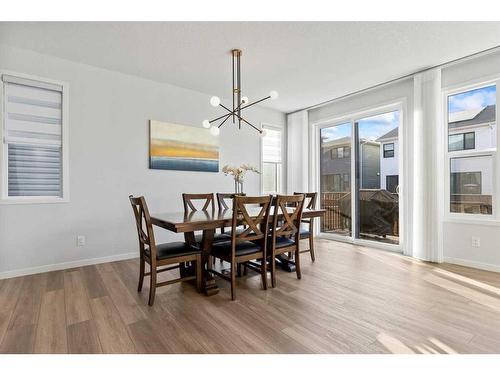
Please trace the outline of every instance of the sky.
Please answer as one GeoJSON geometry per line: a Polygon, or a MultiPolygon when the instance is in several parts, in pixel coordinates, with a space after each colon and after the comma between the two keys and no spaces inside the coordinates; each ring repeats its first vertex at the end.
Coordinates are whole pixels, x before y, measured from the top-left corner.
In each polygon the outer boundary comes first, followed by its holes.
{"type": "MultiPolygon", "coordinates": [[[[360,138],[371,140],[375,140],[395,128],[399,126],[399,111],[394,111],[362,119],[358,121],[359,125],[359,134],[360,138]]],[[[351,125],[349,123],[321,129],[321,137],[328,141],[344,137],[351,136],[351,125]]]]}
{"type": "Polygon", "coordinates": [[[457,112],[475,109],[485,107],[485,106],[495,104],[496,100],[496,85],[486,87],[472,90],[462,93],[450,96],[449,95],[448,102],[448,107],[449,113],[457,112]]]}

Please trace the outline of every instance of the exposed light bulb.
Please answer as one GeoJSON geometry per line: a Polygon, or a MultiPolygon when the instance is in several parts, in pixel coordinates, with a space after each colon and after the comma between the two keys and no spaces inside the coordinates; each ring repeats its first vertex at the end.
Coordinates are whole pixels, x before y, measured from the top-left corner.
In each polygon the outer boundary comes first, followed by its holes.
{"type": "Polygon", "coordinates": [[[218,136],[220,132],[220,129],[218,127],[214,126],[213,125],[210,129],[210,133],[214,136],[218,136]]]}
{"type": "Polygon", "coordinates": [[[219,106],[219,105],[221,102],[220,98],[216,96],[212,96],[210,99],[210,104],[215,107],[219,106]]]}
{"type": "Polygon", "coordinates": [[[249,102],[249,98],[245,96],[244,95],[241,99],[241,104],[247,104],[249,102]]]}
{"type": "Polygon", "coordinates": [[[273,100],[277,99],[279,95],[278,92],[273,90],[273,91],[270,92],[269,95],[272,100],[273,100]]]}
{"type": "Polygon", "coordinates": [[[202,125],[203,127],[207,129],[210,128],[211,125],[209,121],[207,120],[203,120],[202,125]]]}

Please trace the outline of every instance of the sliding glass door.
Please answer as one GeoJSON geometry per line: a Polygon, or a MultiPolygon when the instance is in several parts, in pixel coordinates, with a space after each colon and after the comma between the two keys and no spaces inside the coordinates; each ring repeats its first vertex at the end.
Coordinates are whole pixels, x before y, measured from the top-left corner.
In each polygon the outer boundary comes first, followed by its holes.
{"type": "Polygon", "coordinates": [[[326,209],[326,215],[320,219],[320,231],[348,237],[352,236],[352,207],[351,203],[352,157],[352,123],[346,123],[320,129],[320,197],[321,207],[326,209]]]}
{"type": "Polygon", "coordinates": [[[394,110],[363,117],[352,117],[350,121],[326,126],[320,128],[320,153],[319,162],[320,202],[326,213],[320,222],[320,232],[354,240],[363,240],[394,245],[399,245],[400,190],[399,185],[400,177],[400,110],[394,110]]]}

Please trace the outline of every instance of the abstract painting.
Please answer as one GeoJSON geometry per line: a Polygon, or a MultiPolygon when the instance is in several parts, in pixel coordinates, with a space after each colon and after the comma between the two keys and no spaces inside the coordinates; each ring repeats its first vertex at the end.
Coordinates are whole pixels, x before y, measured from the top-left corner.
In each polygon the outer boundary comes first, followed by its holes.
{"type": "Polygon", "coordinates": [[[218,137],[212,135],[208,129],[150,120],[150,169],[177,170],[188,171],[219,172],[219,144],[218,137]]]}

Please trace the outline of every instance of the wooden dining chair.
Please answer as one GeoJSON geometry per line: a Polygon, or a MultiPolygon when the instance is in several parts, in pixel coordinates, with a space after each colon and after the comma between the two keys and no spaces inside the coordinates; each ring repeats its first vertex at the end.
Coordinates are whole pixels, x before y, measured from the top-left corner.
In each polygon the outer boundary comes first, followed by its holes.
{"type": "Polygon", "coordinates": [[[304,205],[304,195],[292,195],[288,196],[282,195],[277,196],[274,204],[272,225],[271,228],[271,235],[268,240],[267,255],[270,261],[272,287],[276,287],[276,276],[275,257],[278,255],[291,252],[294,253],[295,266],[297,278],[301,280],[300,255],[300,228],[302,217],[302,213],[304,205]]]}
{"type": "MultiPolygon", "coordinates": [[[[306,219],[302,219],[300,230],[300,239],[309,239],[309,249],[304,249],[299,253],[304,253],[309,252],[313,263],[315,261],[314,242],[314,218],[310,218],[306,219]]],[[[305,197],[304,207],[311,210],[316,208],[317,192],[306,193],[302,193],[294,192],[294,194],[303,194],[305,197]]]]}
{"type": "MultiPolygon", "coordinates": [[[[182,196],[184,208],[185,213],[191,213],[196,211],[200,211],[197,207],[196,203],[200,202],[199,207],[201,207],[201,211],[210,212],[210,213],[215,214],[214,197],[213,193],[193,194],[183,193],[182,196]]],[[[231,238],[222,232],[220,233],[216,233],[213,240],[214,242],[227,241],[231,238]]],[[[195,242],[199,245],[201,245],[203,235],[200,233],[194,236],[195,242]]]]}
{"type": "MultiPolygon", "coordinates": [[[[232,202],[233,198],[237,195],[242,196],[246,196],[246,194],[244,193],[216,193],[216,197],[219,211],[223,211],[231,209],[226,200],[230,200],[230,204],[232,208],[232,202]]],[[[225,228],[223,225],[220,229],[222,234],[225,233],[225,228]]]]}
{"type": "Polygon", "coordinates": [[[201,254],[200,250],[183,242],[176,242],[156,244],[150,214],[145,200],[143,196],[137,197],[130,195],[129,198],[131,203],[135,218],[139,241],[140,264],[139,275],[138,292],[142,291],[143,281],[145,276],[150,276],[149,305],[153,305],[155,297],[156,288],[178,282],[192,280],[196,279],[196,286],[199,292],[201,291],[202,281],[201,254]],[[188,276],[157,283],[157,274],[163,272],[179,268],[181,263],[194,262],[196,271],[194,276],[188,276]],[[150,272],[145,273],[145,263],[148,263],[150,267],[150,272]],[[168,266],[176,263],[176,265],[169,267],[168,266]]]}
{"type": "Polygon", "coordinates": [[[231,240],[228,242],[215,243],[212,247],[211,255],[224,261],[230,263],[230,275],[228,276],[212,269],[210,262],[208,266],[209,272],[215,274],[231,283],[231,299],[235,301],[236,275],[236,269],[238,264],[245,263],[252,260],[261,260],[260,267],[263,289],[267,289],[267,271],[266,256],[267,236],[269,224],[269,214],[271,199],[269,196],[257,197],[235,196],[233,199],[233,210],[231,232],[231,240]],[[238,232],[237,227],[242,224],[246,226],[245,230],[238,232]],[[257,212],[248,212],[248,206],[259,205],[251,208],[257,212]]]}

